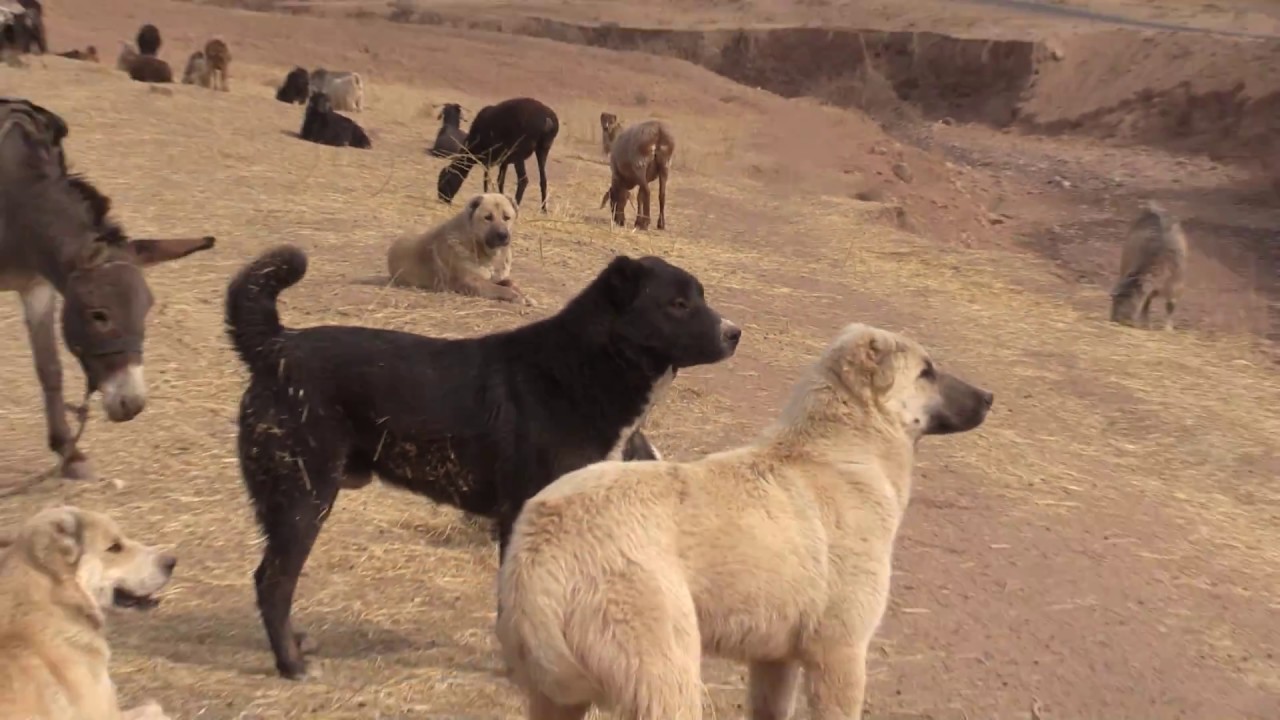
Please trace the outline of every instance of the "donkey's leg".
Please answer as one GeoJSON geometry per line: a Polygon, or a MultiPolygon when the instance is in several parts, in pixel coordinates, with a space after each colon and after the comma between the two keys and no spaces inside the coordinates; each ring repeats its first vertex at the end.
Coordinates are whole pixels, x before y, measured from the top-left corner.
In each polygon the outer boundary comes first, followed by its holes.
{"type": "Polygon", "coordinates": [[[61,474],[65,477],[75,479],[92,479],[92,469],[85,455],[74,446],[74,438],[66,418],[66,410],[62,386],[62,373],[58,355],[55,312],[56,292],[52,286],[42,280],[23,290],[21,296],[28,333],[38,379],[43,391],[49,446],[62,460],[61,474]]]}

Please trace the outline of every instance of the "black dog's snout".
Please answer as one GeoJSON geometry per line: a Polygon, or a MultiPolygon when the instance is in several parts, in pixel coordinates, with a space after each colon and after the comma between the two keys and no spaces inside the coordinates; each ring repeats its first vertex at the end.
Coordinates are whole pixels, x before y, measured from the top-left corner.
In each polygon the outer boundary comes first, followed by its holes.
{"type": "Polygon", "coordinates": [[[731,349],[736,349],[741,337],[742,332],[740,328],[735,325],[730,324],[722,330],[722,338],[724,343],[731,349]]]}

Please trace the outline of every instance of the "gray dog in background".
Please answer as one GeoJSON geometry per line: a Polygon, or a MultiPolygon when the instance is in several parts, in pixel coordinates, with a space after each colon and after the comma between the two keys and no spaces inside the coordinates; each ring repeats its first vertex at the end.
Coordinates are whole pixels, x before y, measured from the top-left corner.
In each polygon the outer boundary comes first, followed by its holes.
{"type": "Polygon", "coordinates": [[[1143,327],[1150,327],[1149,313],[1152,302],[1158,297],[1164,297],[1166,313],[1164,327],[1167,331],[1172,329],[1172,316],[1181,294],[1187,259],[1187,241],[1179,219],[1156,202],[1147,202],[1130,228],[1122,250],[1120,278],[1111,292],[1112,303],[1111,321],[1127,325],[1135,326],[1135,315],[1139,316],[1143,327]]]}

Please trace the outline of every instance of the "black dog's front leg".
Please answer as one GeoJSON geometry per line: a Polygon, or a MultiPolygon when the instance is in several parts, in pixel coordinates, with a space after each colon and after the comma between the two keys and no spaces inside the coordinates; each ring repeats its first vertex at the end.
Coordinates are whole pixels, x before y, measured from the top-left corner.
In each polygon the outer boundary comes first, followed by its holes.
{"type": "Polygon", "coordinates": [[[636,430],[628,438],[623,448],[622,461],[656,461],[664,459],[660,453],[640,430],[636,430]]]}

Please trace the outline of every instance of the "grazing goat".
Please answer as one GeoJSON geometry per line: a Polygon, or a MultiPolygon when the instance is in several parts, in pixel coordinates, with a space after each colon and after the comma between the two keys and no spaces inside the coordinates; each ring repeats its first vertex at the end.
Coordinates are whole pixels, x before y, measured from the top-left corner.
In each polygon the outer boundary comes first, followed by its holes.
{"type": "Polygon", "coordinates": [[[430,152],[433,156],[444,158],[450,157],[462,151],[467,134],[460,127],[462,109],[460,105],[455,103],[448,103],[443,106],[438,116],[442,123],[430,152]]]}
{"type": "Polygon", "coordinates": [[[349,146],[362,149],[371,149],[371,142],[368,136],[356,122],[335,112],[328,96],[320,92],[311,94],[305,113],[304,121],[300,134],[302,139],[317,143],[338,147],[349,146]]]}
{"type": "Polygon", "coordinates": [[[83,51],[79,49],[75,49],[56,54],[59,56],[75,60],[88,61],[98,63],[100,61],[95,45],[88,45],[83,51]]]}
{"type": "Polygon", "coordinates": [[[296,67],[287,74],[283,83],[276,92],[276,100],[292,104],[306,104],[309,94],[309,75],[305,68],[296,67]]]}
{"type": "Polygon", "coordinates": [[[1172,330],[1172,317],[1182,289],[1188,253],[1186,236],[1178,219],[1157,202],[1147,202],[1130,228],[1122,250],[1120,278],[1111,293],[1112,299],[1111,321],[1133,326],[1136,314],[1140,317],[1142,327],[1150,327],[1149,313],[1152,302],[1159,296],[1164,296],[1166,313],[1164,329],[1172,330]]]}
{"type": "Polygon", "coordinates": [[[183,84],[195,85],[203,87],[209,87],[210,76],[209,65],[206,59],[205,52],[198,50],[191,54],[184,70],[182,81],[183,84]]]}
{"type": "Polygon", "coordinates": [[[146,24],[139,29],[136,40],[138,51],[142,56],[156,56],[162,41],[158,28],[154,25],[150,24],[146,24]]]}
{"type": "Polygon", "coordinates": [[[636,229],[648,229],[651,213],[649,183],[656,178],[659,184],[659,211],[656,229],[665,229],[665,199],[671,159],[675,149],[675,139],[668,126],[659,120],[650,120],[630,127],[619,134],[610,151],[611,183],[602,200],[601,209],[608,203],[612,208],[614,223],[625,226],[625,208],[632,188],[637,188],[637,212],[635,224],[636,229]]]}
{"type": "Polygon", "coordinates": [[[231,56],[228,45],[222,40],[216,38],[207,42],[204,51],[205,60],[209,77],[207,87],[224,92],[229,91],[228,72],[231,56]]]}
{"type": "Polygon", "coordinates": [[[309,84],[310,93],[320,92],[326,95],[335,109],[341,110],[362,112],[364,108],[364,85],[361,77],[357,72],[331,71],[319,68],[310,73],[309,84]]]}
{"type": "Polygon", "coordinates": [[[516,204],[520,205],[528,182],[525,160],[536,154],[540,178],[541,210],[547,213],[547,190],[546,161],[559,129],[558,118],[553,109],[534,99],[525,97],[510,99],[482,109],[476,114],[465,140],[463,152],[454,157],[452,163],[441,170],[438,180],[438,195],[443,202],[450,203],[461,187],[470,169],[480,162],[484,167],[484,190],[489,191],[489,167],[499,165],[498,190],[503,193],[507,165],[514,164],[518,180],[515,195],[516,204]]]}
{"type": "MultiPolygon", "coordinates": [[[[117,60],[117,68],[124,71],[135,81],[151,83],[173,83],[173,74],[171,68],[166,62],[153,55],[141,53],[128,43],[122,40],[120,53],[117,60]]],[[[151,26],[145,26],[138,36],[139,41],[146,40],[149,48],[151,42],[158,43],[158,38],[152,38],[145,33],[146,28],[151,26]]]]}
{"type": "Polygon", "coordinates": [[[600,116],[602,147],[603,152],[606,156],[609,156],[613,143],[623,127],[617,115],[609,112],[602,112],[600,116]]]}

